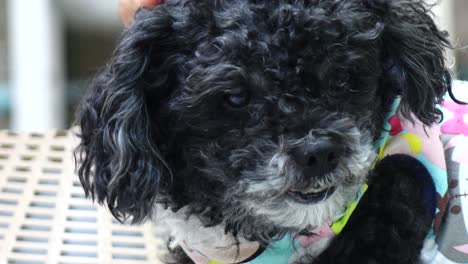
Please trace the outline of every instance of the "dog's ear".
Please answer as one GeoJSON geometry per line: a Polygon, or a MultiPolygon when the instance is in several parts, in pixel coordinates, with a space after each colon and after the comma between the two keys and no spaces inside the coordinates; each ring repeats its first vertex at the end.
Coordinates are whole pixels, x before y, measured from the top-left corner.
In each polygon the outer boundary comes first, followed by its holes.
{"type": "Polygon", "coordinates": [[[151,11],[143,9],[138,12],[134,24],[124,32],[110,62],[94,80],[87,94],[78,109],[76,123],[81,131],[77,133],[81,141],[75,152],[79,177],[86,193],[101,203],[105,203],[116,218],[123,220],[130,216],[133,222],[140,222],[153,215],[155,201],[164,189],[163,183],[170,181],[171,171],[156,143],[162,139],[157,136],[163,128],[157,127],[153,115],[158,103],[170,94],[172,88],[177,86],[175,75],[177,61],[179,60],[177,43],[173,33],[172,19],[163,5],[151,11]]]}
{"type": "Polygon", "coordinates": [[[438,121],[441,113],[436,107],[451,84],[451,78],[445,66],[444,51],[450,46],[447,33],[438,29],[432,18],[429,5],[425,4],[423,0],[364,0],[365,4],[371,11],[385,25],[381,41],[383,48],[382,58],[386,68],[382,80],[383,84],[390,95],[400,94],[402,98],[402,113],[409,118],[412,111],[425,125],[438,121]]]}

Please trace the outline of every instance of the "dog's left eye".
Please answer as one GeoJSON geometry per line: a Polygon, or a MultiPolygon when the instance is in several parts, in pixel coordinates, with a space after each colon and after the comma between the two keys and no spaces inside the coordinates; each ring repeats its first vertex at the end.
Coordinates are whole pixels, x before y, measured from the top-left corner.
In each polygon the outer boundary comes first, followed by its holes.
{"type": "Polygon", "coordinates": [[[246,106],[249,102],[249,96],[248,92],[244,90],[239,90],[241,91],[234,91],[225,95],[225,99],[230,106],[233,107],[238,108],[246,106]]]}

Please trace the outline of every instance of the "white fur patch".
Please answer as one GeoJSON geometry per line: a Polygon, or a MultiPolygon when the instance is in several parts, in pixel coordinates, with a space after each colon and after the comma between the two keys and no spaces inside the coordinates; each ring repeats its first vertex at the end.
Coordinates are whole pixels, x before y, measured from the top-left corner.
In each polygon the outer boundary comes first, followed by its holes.
{"type": "Polygon", "coordinates": [[[158,220],[166,224],[169,228],[173,239],[169,245],[172,249],[180,246],[186,250],[188,246],[205,256],[210,260],[214,260],[225,263],[237,263],[251,256],[258,250],[260,245],[256,242],[251,242],[239,237],[239,245],[231,235],[224,232],[224,225],[220,225],[208,228],[204,227],[200,221],[194,215],[186,220],[184,210],[174,213],[169,210],[160,210],[158,213],[158,220]]]}

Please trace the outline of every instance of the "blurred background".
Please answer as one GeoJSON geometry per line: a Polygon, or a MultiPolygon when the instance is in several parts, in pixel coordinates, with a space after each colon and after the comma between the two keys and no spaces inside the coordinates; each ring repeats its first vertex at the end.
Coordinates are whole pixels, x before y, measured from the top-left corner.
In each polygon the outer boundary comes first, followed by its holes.
{"type": "Polygon", "coordinates": [[[111,53],[123,26],[118,14],[118,0],[0,0],[0,129],[12,129],[20,131],[34,131],[41,132],[51,129],[60,129],[69,127],[73,119],[74,109],[87,85],[87,81],[105,64],[111,53]]]}
{"type": "MultiPolygon", "coordinates": [[[[74,109],[89,81],[100,67],[105,64],[111,53],[118,37],[123,28],[118,16],[118,0],[0,0],[0,129],[11,129],[19,131],[34,131],[41,132],[51,129],[62,129],[71,126],[74,109]]],[[[442,28],[450,31],[452,42],[458,47],[468,46],[468,15],[468,0],[442,0],[440,5],[434,10],[442,28]]],[[[468,80],[468,49],[460,49],[451,52],[453,71],[457,78],[468,80]]]]}

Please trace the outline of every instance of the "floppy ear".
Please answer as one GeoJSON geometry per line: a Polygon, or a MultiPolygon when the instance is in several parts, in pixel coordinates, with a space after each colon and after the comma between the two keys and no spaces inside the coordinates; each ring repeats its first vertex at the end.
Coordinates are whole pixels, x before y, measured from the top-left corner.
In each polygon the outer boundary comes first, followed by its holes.
{"type": "Polygon", "coordinates": [[[444,49],[450,47],[447,33],[438,29],[431,17],[430,6],[425,4],[423,0],[365,0],[365,4],[384,22],[384,31],[382,35],[383,55],[383,60],[387,67],[382,80],[387,89],[402,95],[402,111],[406,118],[411,118],[410,113],[411,111],[426,125],[437,122],[441,114],[435,105],[440,103],[444,94],[451,85],[451,78],[445,66],[444,49]]]}
{"type": "Polygon", "coordinates": [[[157,127],[151,115],[157,103],[169,94],[172,87],[177,86],[174,74],[177,62],[177,44],[172,35],[172,20],[165,7],[161,6],[152,11],[143,9],[138,12],[134,24],[124,32],[110,62],[95,79],[78,110],[76,122],[80,129],[79,136],[81,141],[75,152],[80,180],[84,188],[86,195],[90,195],[100,203],[106,202],[110,210],[117,219],[122,220],[130,216],[133,222],[140,222],[152,215],[156,199],[170,178],[170,170],[156,144],[158,135],[163,128],[157,127]]]}

